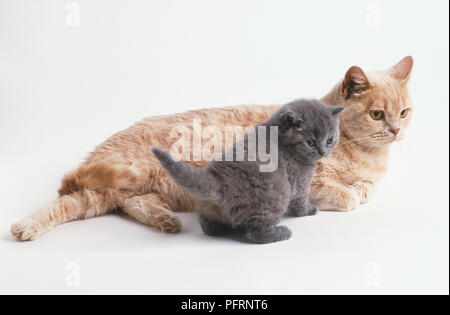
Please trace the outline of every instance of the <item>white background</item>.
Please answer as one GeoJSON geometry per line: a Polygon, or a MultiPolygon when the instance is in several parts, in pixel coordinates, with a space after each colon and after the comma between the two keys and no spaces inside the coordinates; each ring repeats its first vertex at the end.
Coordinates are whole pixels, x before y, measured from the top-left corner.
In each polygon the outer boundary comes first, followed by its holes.
{"type": "Polygon", "coordinates": [[[187,294],[364,293],[449,293],[449,148],[448,1],[320,1],[176,0],[144,1],[78,0],[80,24],[75,26],[73,6],[59,0],[0,0],[0,277],[0,293],[183,293],[187,294]],[[59,227],[35,242],[19,243],[12,240],[8,230],[11,224],[55,199],[61,176],[76,166],[88,152],[109,136],[146,116],[179,112],[191,109],[229,105],[280,103],[301,97],[322,97],[342,77],[349,66],[358,65],[368,71],[388,68],[408,54],[416,59],[410,87],[416,110],[406,141],[393,146],[389,172],[371,203],[352,213],[322,213],[313,218],[284,220],[295,233],[290,241],[266,246],[255,246],[203,235],[194,214],[180,215],[185,229],[178,235],[167,235],[122,216],[113,215],[71,223],[59,227]],[[79,286],[73,281],[79,267],[79,286]]]}

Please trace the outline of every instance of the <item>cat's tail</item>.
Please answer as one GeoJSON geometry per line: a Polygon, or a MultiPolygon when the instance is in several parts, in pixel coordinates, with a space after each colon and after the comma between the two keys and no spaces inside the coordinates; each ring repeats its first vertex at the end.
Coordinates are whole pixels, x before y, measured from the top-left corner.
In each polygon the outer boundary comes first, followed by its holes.
{"type": "Polygon", "coordinates": [[[212,174],[206,170],[200,169],[192,168],[182,162],[176,161],[171,157],[169,153],[161,149],[153,147],[152,151],[163,167],[174,180],[180,186],[197,198],[205,200],[221,200],[221,192],[220,194],[221,186],[220,181],[212,174]]]}

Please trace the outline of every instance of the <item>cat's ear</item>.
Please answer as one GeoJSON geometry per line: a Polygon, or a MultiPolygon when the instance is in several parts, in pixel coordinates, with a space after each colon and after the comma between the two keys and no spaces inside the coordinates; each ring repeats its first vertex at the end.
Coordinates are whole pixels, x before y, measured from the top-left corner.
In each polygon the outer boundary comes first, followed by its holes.
{"type": "Polygon", "coordinates": [[[413,68],[414,62],[413,58],[410,56],[408,56],[404,58],[389,70],[391,76],[398,80],[405,81],[407,81],[409,78],[413,68]]]}
{"type": "Polygon", "coordinates": [[[359,95],[364,91],[370,88],[370,84],[368,79],[362,69],[356,66],[353,66],[348,70],[346,74],[341,88],[341,92],[344,93],[346,98],[350,98],[354,94],[359,95]]]}
{"type": "Polygon", "coordinates": [[[292,128],[292,127],[297,129],[300,130],[303,128],[304,122],[302,118],[296,113],[290,110],[285,111],[287,112],[282,113],[280,119],[281,117],[282,126],[286,129],[292,128]]]}
{"type": "Polygon", "coordinates": [[[345,107],[339,106],[330,106],[330,109],[333,116],[340,116],[343,112],[345,109],[345,107]]]}

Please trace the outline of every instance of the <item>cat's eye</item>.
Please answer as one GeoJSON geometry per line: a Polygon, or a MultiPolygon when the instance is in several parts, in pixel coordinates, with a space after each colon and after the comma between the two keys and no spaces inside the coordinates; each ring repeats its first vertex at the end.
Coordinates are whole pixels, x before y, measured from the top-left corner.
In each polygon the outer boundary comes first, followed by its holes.
{"type": "Polygon", "coordinates": [[[315,147],[316,143],[315,140],[311,139],[309,140],[306,141],[306,142],[309,147],[315,147]]]}
{"type": "Polygon", "coordinates": [[[331,138],[328,138],[327,143],[329,145],[333,143],[334,142],[334,138],[333,137],[329,137],[331,138]]]}
{"type": "Polygon", "coordinates": [[[405,118],[407,117],[409,113],[409,109],[405,109],[401,111],[400,116],[401,118],[405,118]]]}
{"type": "Polygon", "coordinates": [[[384,116],[384,112],[380,110],[372,110],[374,111],[370,111],[370,115],[372,119],[377,120],[381,120],[384,116]]]}

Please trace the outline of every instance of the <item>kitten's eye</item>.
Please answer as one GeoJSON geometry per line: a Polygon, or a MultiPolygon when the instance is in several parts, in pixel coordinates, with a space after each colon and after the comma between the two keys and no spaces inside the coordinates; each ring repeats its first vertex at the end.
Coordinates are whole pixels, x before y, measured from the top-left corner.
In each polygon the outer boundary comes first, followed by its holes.
{"type": "Polygon", "coordinates": [[[409,113],[409,109],[403,109],[405,110],[401,111],[400,116],[401,118],[405,118],[407,117],[409,113]]]}
{"type": "Polygon", "coordinates": [[[334,138],[333,137],[329,137],[331,138],[328,138],[327,143],[329,145],[333,143],[334,142],[334,138]]]}
{"type": "Polygon", "coordinates": [[[306,141],[306,142],[309,147],[315,147],[316,143],[315,140],[311,139],[309,140],[306,141]]]}
{"type": "Polygon", "coordinates": [[[372,119],[377,120],[379,120],[383,118],[384,116],[384,112],[380,110],[372,110],[374,111],[370,111],[370,115],[372,119]]]}

